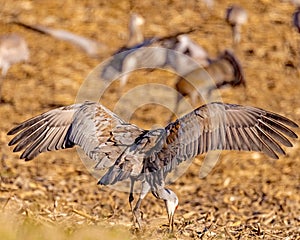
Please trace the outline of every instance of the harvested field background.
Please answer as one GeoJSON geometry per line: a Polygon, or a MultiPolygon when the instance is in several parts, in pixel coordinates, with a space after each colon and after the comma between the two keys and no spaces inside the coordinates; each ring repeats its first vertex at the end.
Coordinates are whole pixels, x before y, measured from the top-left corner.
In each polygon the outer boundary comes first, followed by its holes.
{"type": "MultiPolygon", "coordinates": [[[[232,1],[216,1],[214,9],[210,10],[200,1],[90,1],[86,0],[48,1],[1,1],[0,33],[17,32],[25,37],[29,45],[31,58],[29,63],[15,65],[10,68],[3,84],[2,102],[0,106],[0,161],[0,239],[165,239],[169,238],[186,239],[194,238],[211,239],[300,239],[300,149],[299,140],[294,141],[294,148],[286,150],[288,154],[275,161],[261,154],[230,152],[222,153],[220,162],[204,180],[198,177],[203,156],[196,158],[186,173],[169,187],[175,191],[181,201],[176,215],[174,235],[169,236],[164,203],[155,199],[150,193],[144,201],[142,207],[146,228],[141,232],[133,231],[127,193],[120,192],[96,185],[97,180],[84,167],[75,149],[42,154],[33,161],[23,163],[7,144],[11,138],[5,134],[18,123],[55,107],[74,103],[77,93],[86,76],[101,62],[127,41],[127,26],[130,12],[137,12],[146,19],[145,36],[165,36],[199,26],[199,30],[190,34],[191,38],[203,46],[213,57],[226,48],[231,48],[231,30],[224,20],[225,9],[232,1]],[[8,23],[14,17],[29,24],[40,24],[68,30],[78,34],[94,38],[109,47],[98,59],[89,58],[84,52],[70,44],[8,23]]],[[[291,20],[295,7],[287,1],[273,1],[269,0],[251,1],[234,1],[241,4],[249,13],[249,22],[242,30],[242,41],[236,53],[243,65],[247,83],[247,98],[243,97],[244,91],[240,88],[222,90],[221,94],[224,102],[235,103],[260,107],[286,116],[300,124],[300,82],[297,68],[300,64],[300,35],[292,27],[291,20]]],[[[165,125],[171,113],[167,109],[155,106],[145,106],[137,111],[132,121],[142,127],[150,127],[154,124],[165,125]]],[[[164,71],[140,72],[131,75],[125,90],[147,83],[155,82],[173,86],[175,82],[175,75],[164,71]]],[[[112,110],[117,99],[119,85],[116,81],[100,100],[103,104],[112,110]]]]}

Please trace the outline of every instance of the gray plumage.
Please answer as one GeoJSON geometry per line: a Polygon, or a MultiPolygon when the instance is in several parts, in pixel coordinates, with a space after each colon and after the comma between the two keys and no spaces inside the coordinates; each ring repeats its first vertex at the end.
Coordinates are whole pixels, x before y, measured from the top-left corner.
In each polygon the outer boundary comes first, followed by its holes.
{"type": "MultiPolygon", "coordinates": [[[[104,176],[99,180],[99,184],[108,185],[130,178],[132,181],[131,191],[136,180],[143,181],[142,191],[136,206],[132,211],[140,227],[141,224],[139,209],[142,200],[150,190],[156,197],[165,201],[169,219],[170,229],[173,229],[174,214],[179,200],[172,191],[165,188],[165,176],[182,162],[211,150],[238,150],[262,152],[271,157],[277,159],[279,154],[286,154],[280,145],[292,147],[292,144],[288,138],[297,138],[297,135],[289,127],[298,127],[296,123],[280,115],[258,108],[231,104],[213,103],[201,106],[188,114],[169,124],[164,128],[152,130],[144,130],[134,125],[125,122],[112,112],[100,104],[92,102],[87,102],[80,104],[76,104],[52,110],[24,122],[9,131],[8,135],[17,135],[8,143],[15,146],[14,151],[24,150],[21,157],[28,161],[42,152],[67,148],[79,145],[90,158],[95,160],[95,167],[108,169],[104,176]]],[[[132,190],[130,196],[130,206],[133,199],[132,190]]]]}

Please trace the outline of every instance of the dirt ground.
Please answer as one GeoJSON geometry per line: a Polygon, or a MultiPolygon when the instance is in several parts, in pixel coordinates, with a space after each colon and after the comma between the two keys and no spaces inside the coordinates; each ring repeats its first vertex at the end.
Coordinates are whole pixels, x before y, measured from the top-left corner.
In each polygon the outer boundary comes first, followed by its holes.
{"type": "MultiPolygon", "coordinates": [[[[216,1],[213,9],[209,9],[200,1],[94,1],[90,0],[42,1],[1,1],[0,33],[17,32],[26,38],[30,49],[30,62],[12,66],[4,80],[0,108],[0,161],[0,209],[0,239],[165,239],[170,238],[185,239],[196,238],[209,239],[300,239],[300,145],[298,140],[293,141],[295,147],[286,149],[287,154],[276,161],[261,154],[230,152],[222,153],[220,162],[204,180],[199,178],[199,171],[203,157],[196,158],[186,173],[169,187],[175,191],[181,201],[176,214],[174,235],[169,235],[167,229],[167,219],[163,203],[149,194],[142,205],[145,228],[141,233],[133,231],[127,193],[115,191],[109,188],[96,185],[97,180],[84,167],[75,149],[41,154],[34,161],[26,162],[19,160],[19,156],[7,144],[11,138],[5,134],[18,123],[57,106],[73,104],[81,85],[88,74],[112,52],[124,44],[128,38],[127,26],[130,12],[140,13],[146,20],[144,31],[146,36],[164,36],[198,26],[199,30],[190,34],[191,38],[203,46],[213,57],[226,48],[232,48],[231,30],[224,20],[225,9],[232,1],[216,1]],[[96,39],[108,47],[108,52],[103,52],[99,58],[91,58],[78,48],[68,43],[7,23],[13,18],[31,24],[39,24],[68,30],[78,34],[96,39]]],[[[243,65],[247,82],[246,99],[242,88],[221,90],[222,101],[260,107],[286,116],[300,124],[300,86],[299,75],[300,55],[299,50],[300,36],[292,27],[291,20],[295,7],[287,1],[273,1],[269,0],[251,1],[234,1],[243,6],[249,14],[249,21],[242,31],[242,40],[236,52],[243,65]]],[[[157,124],[165,125],[170,112],[163,107],[145,106],[136,112],[133,122],[144,128],[157,124]]],[[[125,91],[142,84],[154,82],[174,86],[175,75],[162,71],[134,73],[129,79],[125,91]]],[[[112,110],[117,99],[118,82],[106,92],[100,101],[112,110]]]]}

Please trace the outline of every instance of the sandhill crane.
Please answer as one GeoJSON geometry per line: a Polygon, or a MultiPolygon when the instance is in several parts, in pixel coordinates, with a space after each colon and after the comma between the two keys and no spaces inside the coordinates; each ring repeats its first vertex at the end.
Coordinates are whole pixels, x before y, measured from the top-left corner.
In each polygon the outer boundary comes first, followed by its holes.
{"type": "MultiPolygon", "coordinates": [[[[296,10],[293,14],[292,20],[293,20],[292,22],[294,27],[296,28],[298,33],[300,33],[300,5],[299,5],[296,10]]],[[[296,52],[298,53],[300,48],[300,40],[298,39],[296,39],[296,47],[297,51],[296,52]]],[[[296,55],[298,55],[298,59],[297,68],[300,69],[300,59],[299,54],[296,55]]]]}
{"type": "Polygon", "coordinates": [[[210,61],[205,50],[199,45],[192,41],[186,34],[194,31],[197,29],[190,29],[190,30],[165,37],[159,37],[147,38],[142,42],[132,47],[123,47],[117,51],[103,68],[99,77],[104,80],[109,81],[119,78],[121,75],[120,84],[121,90],[125,85],[128,78],[128,74],[132,71],[143,68],[162,68],[169,67],[171,68],[181,75],[195,68],[200,64],[207,65],[210,61]],[[196,65],[189,60],[189,64],[182,64],[182,62],[186,62],[187,55],[200,62],[196,65]],[[176,53],[184,53],[180,55],[176,53]],[[185,59],[182,55],[186,55],[185,59]]]}
{"type": "Polygon", "coordinates": [[[300,5],[296,10],[293,15],[293,25],[297,30],[299,34],[300,32],[300,5]]]}
{"type": "Polygon", "coordinates": [[[10,34],[5,34],[0,36],[0,67],[2,70],[2,75],[0,78],[0,99],[1,97],[1,92],[3,79],[6,75],[8,70],[12,64],[18,63],[24,61],[28,61],[29,57],[29,50],[26,42],[24,38],[17,34],[14,33],[10,34]]]}
{"type": "Polygon", "coordinates": [[[226,11],[226,17],[225,17],[227,22],[232,28],[233,42],[234,44],[238,44],[240,42],[241,38],[241,25],[243,25],[247,22],[248,18],[248,16],[246,10],[240,6],[236,5],[231,5],[233,6],[228,7],[226,11]]]}
{"type": "Polygon", "coordinates": [[[211,91],[222,87],[227,85],[236,86],[242,85],[245,87],[246,83],[241,65],[238,60],[234,55],[234,54],[227,50],[226,50],[216,59],[211,61],[211,64],[205,67],[199,67],[186,74],[179,78],[175,86],[177,93],[177,98],[174,113],[176,113],[178,109],[180,101],[184,96],[189,96],[191,100],[193,106],[195,106],[198,98],[200,94],[205,101],[210,101],[211,91]]]}
{"type": "Polygon", "coordinates": [[[199,67],[207,67],[211,63],[211,59],[210,59],[206,50],[201,46],[197,43],[192,40],[189,36],[185,34],[180,34],[182,35],[177,36],[176,41],[172,47],[168,47],[172,50],[175,50],[176,52],[168,52],[168,61],[167,65],[176,71],[180,75],[184,75],[190,72],[199,67]],[[184,56],[176,53],[178,52],[185,55],[193,59],[189,59],[184,56]],[[195,61],[196,65],[191,63],[195,61]]]}
{"type": "Polygon", "coordinates": [[[129,47],[134,47],[134,46],[143,42],[144,40],[144,36],[142,30],[143,25],[144,27],[145,20],[141,15],[134,13],[132,14],[131,15],[130,20],[128,28],[129,28],[129,38],[126,47],[131,48],[129,47]]]}
{"type": "Polygon", "coordinates": [[[177,36],[178,42],[178,44],[173,48],[177,51],[182,52],[180,53],[185,53],[189,56],[194,59],[200,64],[204,67],[208,66],[210,63],[210,59],[207,52],[203,47],[191,40],[191,39],[188,35],[184,34],[177,36]]]}
{"type": "MultiPolygon", "coordinates": [[[[194,57],[200,62],[201,58],[201,64],[206,65],[209,59],[205,50],[190,39],[186,34],[195,31],[195,27],[187,31],[164,37],[153,37],[144,39],[143,34],[141,29],[145,22],[144,18],[137,14],[132,14],[128,25],[129,31],[129,39],[126,45],[117,50],[112,56],[111,60],[105,65],[101,71],[100,78],[106,81],[111,81],[120,77],[120,90],[123,89],[127,82],[129,74],[132,71],[143,68],[160,68],[168,66],[172,68],[176,71],[181,69],[179,69],[182,64],[178,61],[178,57],[176,57],[167,50],[173,50],[178,51],[192,57],[194,57]]],[[[184,68],[185,72],[191,67],[187,64],[184,68]]],[[[177,73],[182,74],[180,71],[177,73]]]]}
{"type": "MultiPolygon", "coordinates": [[[[119,77],[122,73],[120,80],[120,89],[123,89],[127,82],[128,78],[130,72],[137,69],[139,65],[143,65],[144,61],[141,62],[139,58],[142,55],[144,55],[144,52],[137,53],[137,51],[144,47],[150,46],[155,40],[155,38],[149,38],[145,39],[142,30],[143,25],[144,27],[145,20],[140,14],[132,13],[130,19],[128,26],[129,36],[128,41],[126,45],[120,48],[113,54],[112,58],[104,68],[101,72],[101,79],[109,81],[119,77]]],[[[147,59],[146,61],[150,60],[146,55],[141,59],[147,59]]]]}
{"type": "Polygon", "coordinates": [[[115,53],[107,63],[103,67],[100,74],[100,78],[105,81],[111,81],[120,78],[120,90],[122,90],[126,84],[129,76],[129,73],[135,70],[142,68],[154,68],[164,66],[166,59],[166,54],[164,51],[160,52],[153,48],[145,48],[152,45],[156,41],[154,38],[150,38],[135,46],[131,48],[123,48],[119,51],[115,53]]]}
{"type": "Polygon", "coordinates": [[[132,211],[137,223],[141,227],[141,217],[139,208],[144,197],[151,191],[156,198],[164,200],[168,215],[170,231],[173,231],[174,216],[178,203],[177,195],[165,186],[165,177],[177,167],[181,162],[191,159],[200,154],[213,150],[237,150],[262,152],[272,158],[278,159],[278,154],[286,154],[281,146],[292,147],[292,143],[286,137],[297,138],[297,136],[289,127],[298,127],[296,123],[280,115],[259,108],[214,102],[200,107],[162,128],[153,130],[145,130],[126,122],[99,103],[91,102],[85,102],[51,110],[28,120],[18,125],[8,132],[8,135],[18,134],[9,142],[9,146],[17,144],[13,152],[24,150],[20,157],[21,159],[30,160],[43,152],[73,147],[77,145],[83,149],[87,156],[95,161],[95,169],[108,169],[97,184],[108,185],[131,178],[131,189],[129,197],[129,201],[132,211]],[[142,180],[142,188],[136,206],[132,209],[134,183],[142,180]]]}
{"type": "Polygon", "coordinates": [[[107,47],[103,44],[95,40],[82,36],[78,35],[66,30],[53,28],[48,27],[39,25],[31,25],[23,23],[18,21],[15,21],[11,23],[13,23],[31,30],[44,34],[51,36],[57,39],[65,41],[73,44],[79,47],[80,48],[90,56],[92,57],[96,57],[98,56],[107,50],[107,47]]]}

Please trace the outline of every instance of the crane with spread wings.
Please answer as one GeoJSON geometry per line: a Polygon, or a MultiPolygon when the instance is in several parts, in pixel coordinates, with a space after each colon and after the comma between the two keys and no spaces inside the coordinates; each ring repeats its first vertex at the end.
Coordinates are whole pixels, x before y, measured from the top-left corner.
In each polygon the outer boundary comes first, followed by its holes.
{"type": "Polygon", "coordinates": [[[169,220],[169,230],[173,230],[175,211],[178,205],[178,199],[175,193],[165,186],[165,179],[168,173],[172,172],[181,162],[191,159],[200,154],[213,150],[231,150],[263,152],[270,157],[277,159],[279,154],[286,154],[280,145],[292,148],[292,144],[288,138],[297,138],[297,135],[289,128],[297,128],[297,124],[283,116],[258,108],[231,104],[217,103],[210,103],[202,106],[162,128],[153,130],[145,130],[124,121],[118,116],[99,103],[91,102],[85,102],[51,110],[28,120],[18,125],[8,132],[8,135],[15,135],[8,145],[16,145],[14,152],[24,150],[20,157],[21,159],[30,160],[43,152],[73,147],[77,145],[81,147],[89,158],[95,161],[95,169],[108,169],[98,183],[104,185],[110,185],[127,179],[131,179],[131,189],[129,197],[129,202],[136,222],[141,228],[140,204],[150,190],[156,198],[164,200],[169,220]],[[139,198],[134,208],[132,206],[134,184],[137,180],[142,182],[142,187],[139,198]]]}

